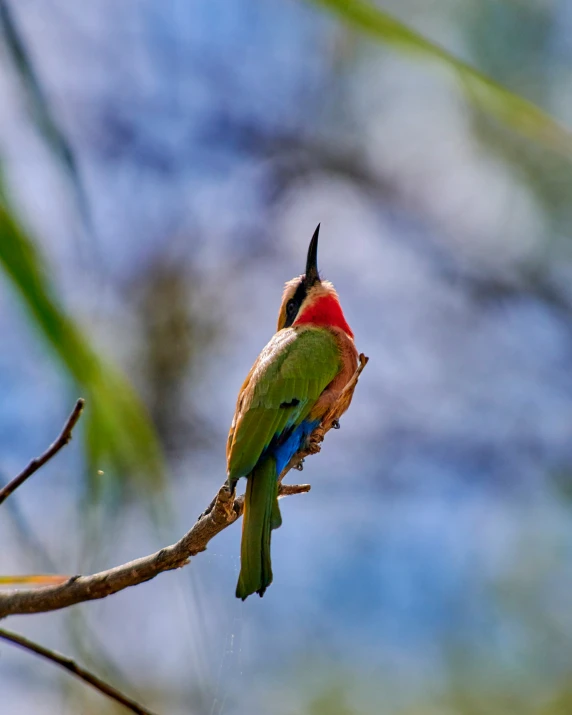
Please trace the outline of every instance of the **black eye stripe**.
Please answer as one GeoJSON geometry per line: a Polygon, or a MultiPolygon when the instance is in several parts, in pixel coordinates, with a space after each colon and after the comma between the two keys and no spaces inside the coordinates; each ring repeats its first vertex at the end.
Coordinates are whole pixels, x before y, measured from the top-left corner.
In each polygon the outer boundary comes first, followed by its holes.
{"type": "Polygon", "coordinates": [[[290,327],[293,323],[307,294],[307,288],[303,277],[298,285],[292,298],[288,302],[286,308],[286,318],[285,327],[290,327]]]}

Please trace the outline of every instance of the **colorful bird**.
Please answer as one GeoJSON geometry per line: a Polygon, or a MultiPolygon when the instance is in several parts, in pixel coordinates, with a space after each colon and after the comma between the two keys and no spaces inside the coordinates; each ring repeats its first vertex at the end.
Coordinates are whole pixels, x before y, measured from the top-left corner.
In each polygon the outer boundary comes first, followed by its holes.
{"type": "Polygon", "coordinates": [[[272,580],[270,546],[271,530],[281,526],[281,516],[278,504],[278,478],[293,456],[304,447],[308,438],[334,403],[356,370],[357,355],[352,332],[343,314],[336,291],[331,283],[320,279],[317,266],[319,223],[309,245],[305,274],[286,282],[278,319],[277,331],[256,360],[240,390],[227,444],[228,486],[233,492],[239,477],[247,477],[242,530],[241,568],[236,591],[237,597],[244,599],[255,592],[262,596],[272,580]]]}

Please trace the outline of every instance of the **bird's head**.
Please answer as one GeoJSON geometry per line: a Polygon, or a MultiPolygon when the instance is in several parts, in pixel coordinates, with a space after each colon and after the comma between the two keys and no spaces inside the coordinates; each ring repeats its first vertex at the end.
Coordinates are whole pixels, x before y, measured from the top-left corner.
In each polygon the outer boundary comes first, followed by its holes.
{"type": "Polygon", "coordinates": [[[320,224],[317,225],[309,246],[305,273],[287,282],[285,286],[278,318],[278,330],[296,325],[309,324],[342,328],[349,337],[353,338],[353,334],[343,315],[338,296],[333,284],[320,278],[317,265],[318,240],[320,224]]]}

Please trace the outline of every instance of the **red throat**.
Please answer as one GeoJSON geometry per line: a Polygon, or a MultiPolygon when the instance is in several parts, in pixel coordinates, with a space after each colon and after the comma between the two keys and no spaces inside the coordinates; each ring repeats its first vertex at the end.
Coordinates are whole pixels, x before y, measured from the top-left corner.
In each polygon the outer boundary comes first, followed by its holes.
{"type": "Polygon", "coordinates": [[[294,322],[294,325],[311,324],[322,326],[339,327],[353,339],[353,333],[345,319],[340,305],[337,299],[331,295],[326,295],[320,297],[300,314],[294,322]]]}

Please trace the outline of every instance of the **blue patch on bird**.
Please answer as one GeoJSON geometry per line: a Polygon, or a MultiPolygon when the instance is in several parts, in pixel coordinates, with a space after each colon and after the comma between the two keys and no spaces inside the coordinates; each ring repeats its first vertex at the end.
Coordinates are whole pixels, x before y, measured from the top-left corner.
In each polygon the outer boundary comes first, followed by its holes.
{"type": "Polygon", "coordinates": [[[272,453],[276,461],[276,465],[277,475],[280,475],[282,471],[294,455],[302,446],[306,439],[319,424],[319,420],[305,420],[300,424],[283,440],[279,439],[277,444],[271,446],[268,452],[272,453]]]}

